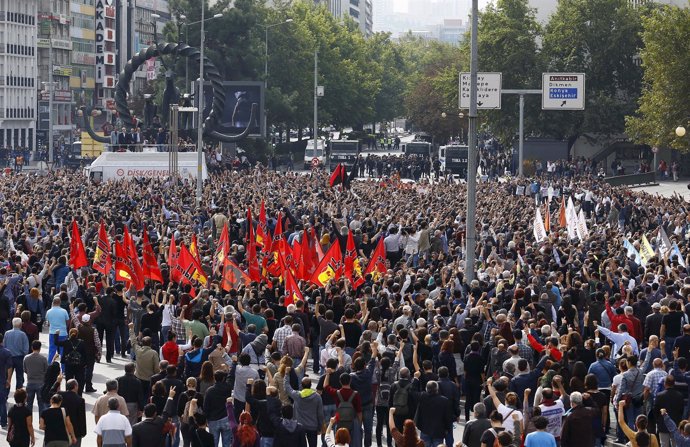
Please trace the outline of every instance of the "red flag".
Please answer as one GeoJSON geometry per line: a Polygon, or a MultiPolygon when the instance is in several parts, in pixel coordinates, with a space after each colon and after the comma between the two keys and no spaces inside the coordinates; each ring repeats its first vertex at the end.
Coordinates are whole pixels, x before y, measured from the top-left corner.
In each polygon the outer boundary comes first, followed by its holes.
{"type": "Polygon", "coordinates": [[[225,292],[238,288],[242,285],[248,286],[251,282],[251,278],[245,273],[233,262],[228,259],[225,259],[222,279],[221,283],[221,287],[225,292]]]}
{"type": "Polygon", "coordinates": [[[214,272],[219,268],[224,266],[224,262],[229,252],[230,247],[228,227],[227,222],[226,222],[223,228],[217,244],[216,250],[213,262],[214,263],[213,268],[214,272]]]}
{"type": "Polygon", "coordinates": [[[124,281],[128,283],[132,282],[135,275],[133,266],[127,252],[127,241],[123,240],[122,242],[115,240],[115,261],[114,265],[115,269],[115,279],[118,281],[124,281]]]}
{"type": "Polygon", "coordinates": [[[158,265],[157,258],[154,252],[148,236],[148,231],[144,231],[142,248],[143,260],[143,270],[144,278],[149,280],[156,281],[163,283],[162,275],[158,265]]]}
{"type": "Polygon", "coordinates": [[[345,276],[356,289],[358,287],[365,282],[361,273],[361,267],[360,267],[352,230],[349,230],[344,262],[344,272],[345,276]]]}
{"type": "Polygon", "coordinates": [[[343,267],[342,254],[340,248],[339,240],[336,238],[334,243],[333,243],[324,257],[318,265],[314,273],[310,279],[312,283],[322,287],[331,279],[338,279],[342,274],[343,267]]]}
{"type": "Polygon", "coordinates": [[[70,253],[69,258],[69,265],[75,269],[78,269],[88,265],[88,261],[83,243],[78,226],[75,220],[73,218],[71,225],[70,253]]]}
{"type": "Polygon", "coordinates": [[[382,274],[386,272],[386,257],[384,244],[383,238],[381,237],[373,253],[366,270],[364,276],[368,274],[372,274],[372,276],[377,276],[377,274],[382,274]]]}
{"type": "Polygon", "coordinates": [[[181,278],[176,268],[177,264],[178,264],[179,252],[176,246],[175,238],[173,233],[171,237],[170,244],[168,252],[168,264],[170,271],[170,276],[171,280],[175,282],[179,282],[181,278]]]}
{"type": "Polygon", "coordinates": [[[105,275],[109,274],[112,267],[111,247],[108,238],[104,222],[101,220],[100,224],[97,244],[93,263],[92,265],[93,269],[105,275]]]}
{"type": "Polygon", "coordinates": [[[261,278],[259,265],[257,256],[256,243],[254,232],[251,209],[247,209],[247,259],[249,276],[252,281],[259,282],[261,278]]]}
{"type": "Polygon", "coordinates": [[[563,195],[559,211],[559,227],[562,228],[567,228],[566,209],[565,199],[563,195]]]}
{"type": "Polygon", "coordinates": [[[180,280],[180,282],[191,284],[193,284],[197,267],[192,255],[184,244],[181,244],[175,269],[180,280]]]}
{"type": "Polygon", "coordinates": [[[200,283],[205,286],[207,282],[207,276],[202,267],[202,265],[198,247],[199,247],[196,235],[195,233],[192,233],[191,239],[191,243],[189,247],[189,252],[192,256],[195,264],[196,270],[194,274],[194,280],[200,283]]]}
{"type": "Polygon", "coordinates": [[[336,185],[341,184],[343,183],[345,174],[345,167],[341,164],[339,163],[331,175],[329,180],[329,184],[331,187],[335,187],[336,185]]]}
{"type": "Polygon", "coordinates": [[[145,285],[145,281],[143,271],[134,242],[128,230],[127,226],[124,227],[124,244],[126,252],[133,270],[132,282],[135,286],[136,290],[142,290],[145,285]]]}
{"type": "Polygon", "coordinates": [[[323,249],[313,227],[310,228],[311,236],[314,244],[313,251],[314,255],[315,253],[315,258],[313,258],[317,261],[313,264],[316,265],[323,259],[324,255],[323,249]]]}
{"type": "Polygon", "coordinates": [[[266,213],[264,201],[262,199],[261,203],[260,208],[259,220],[256,231],[256,242],[262,249],[264,253],[270,252],[270,237],[267,226],[266,213]]]}
{"type": "Polygon", "coordinates": [[[304,300],[303,296],[293,275],[289,268],[284,269],[285,292],[286,296],[285,299],[284,304],[287,308],[288,305],[293,304],[297,301],[302,301],[304,300]]]}
{"type": "Polygon", "coordinates": [[[544,224],[546,232],[550,233],[551,222],[550,219],[550,213],[549,204],[547,203],[546,202],[545,207],[544,224]]]}
{"type": "Polygon", "coordinates": [[[298,279],[302,279],[299,275],[299,268],[302,263],[303,244],[296,236],[293,240],[292,251],[292,263],[289,267],[297,278],[298,279]]]}

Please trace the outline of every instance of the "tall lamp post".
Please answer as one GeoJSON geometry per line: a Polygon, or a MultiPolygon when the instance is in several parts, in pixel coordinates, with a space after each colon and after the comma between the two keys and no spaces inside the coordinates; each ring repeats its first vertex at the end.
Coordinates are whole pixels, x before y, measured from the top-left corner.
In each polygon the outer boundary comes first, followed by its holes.
{"type": "MultiPolygon", "coordinates": [[[[289,18],[279,23],[260,25],[264,28],[265,34],[265,38],[264,71],[264,91],[267,92],[268,90],[268,82],[267,84],[268,76],[268,33],[269,29],[289,23],[293,22],[293,18],[289,18]]],[[[268,120],[264,119],[262,132],[265,138],[267,138],[267,128],[266,130],[267,121],[268,120]]]]}
{"type": "MultiPolygon", "coordinates": [[[[188,26],[195,25],[201,23],[201,20],[192,22],[184,22],[188,18],[183,14],[179,15],[179,19],[183,21],[182,25],[184,26],[185,44],[188,44],[188,26]]],[[[185,89],[189,90],[189,82],[188,75],[189,71],[188,58],[185,58],[185,89]]],[[[203,20],[207,22],[214,19],[221,18],[224,14],[218,13],[213,16],[203,20]]]]}

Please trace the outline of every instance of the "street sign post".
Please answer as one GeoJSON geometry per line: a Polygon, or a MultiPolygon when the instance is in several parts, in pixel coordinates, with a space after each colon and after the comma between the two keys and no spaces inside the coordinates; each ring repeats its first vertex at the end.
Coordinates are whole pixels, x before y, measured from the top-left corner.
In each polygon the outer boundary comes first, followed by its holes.
{"type": "MultiPolygon", "coordinates": [[[[477,74],[477,105],[478,109],[501,109],[501,103],[502,73],[496,72],[484,72],[477,74]]],[[[469,109],[470,103],[470,73],[460,73],[460,77],[459,81],[460,87],[460,95],[459,102],[460,109],[469,109]]]]}
{"type": "Polygon", "coordinates": [[[585,73],[542,73],[542,110],[584,110],[585,106],[585,73]]]}
{"type": "Polygon", "coordinates": [[[312,170],[313,169],[317,169],[320,163],[320,162],[318,158],[314,157],[311,161],[312,170]]]}

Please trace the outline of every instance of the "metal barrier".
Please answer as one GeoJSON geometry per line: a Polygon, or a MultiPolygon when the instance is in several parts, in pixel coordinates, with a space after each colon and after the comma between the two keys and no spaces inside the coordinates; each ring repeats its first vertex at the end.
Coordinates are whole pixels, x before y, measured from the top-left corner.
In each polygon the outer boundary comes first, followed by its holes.
{"type": "Polygon", "coordinates": [[[657,183],[655,175],[655,172],[650,172],[617,176],[608,177],[603,180],[611,186],[631,186],[644,185],[655,184],[657,183]]]}
{"type": "MultiPolygon", "coordinates": [[[[150,143],[144,144],[140,144],[116,145],[104,144],[106,151],[111,152],[168,152],[172,151],[173,145],[171,144],[160,144],[150,143]]],[[[196,144],[179,144],[179,152],[196,152],[196,144]]]]}

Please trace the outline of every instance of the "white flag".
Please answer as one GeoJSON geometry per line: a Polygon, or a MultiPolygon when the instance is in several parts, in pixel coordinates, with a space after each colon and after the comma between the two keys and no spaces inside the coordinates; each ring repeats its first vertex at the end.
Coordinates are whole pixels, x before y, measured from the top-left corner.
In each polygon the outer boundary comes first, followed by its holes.
{"type": "Polygon", "coordinates": [[[571,197],[569,197],[568,202],[566,208],[566,223],[568,235],[569,239],[575,239],[578,237],[577,230],[578,217],[571,197]]]}
{"type": "Polygon", "coordinates": [[[539,242],[548,238],[540,210],[539,206],[536,207],[534,222],[534,227],[533,231],[535,240],[539,242]]]}
{"type": "Polygon", "coordinates": [[[586,219],[584,213],[582,209],[580,209],[580,210],[577,223],[577,230],[578,236],[580,240],[584,240],[589,236],[589,232],[586,223],[586,219]]]}

